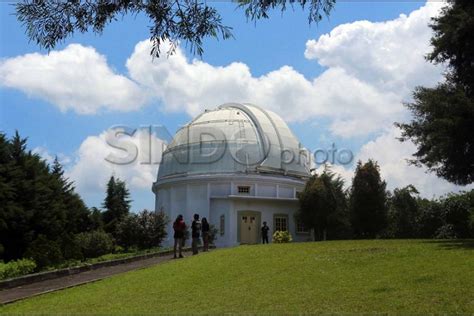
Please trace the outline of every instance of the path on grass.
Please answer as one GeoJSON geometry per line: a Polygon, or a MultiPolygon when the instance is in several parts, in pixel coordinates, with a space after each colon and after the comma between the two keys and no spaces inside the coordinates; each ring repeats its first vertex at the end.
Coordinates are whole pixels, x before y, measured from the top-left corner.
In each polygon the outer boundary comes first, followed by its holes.
{"type": "Polygon", "coordinates": [[[161,256],[135,261],[114,266],[104,267],[75,274],[48,280],[41,281],[13,288],[0,291],[0,304],[5,304],[26,298],[59,290],[79,285],[96,281],[118,274],[148,267],[168,261],[173,260],[173,254],[161,256]]]}

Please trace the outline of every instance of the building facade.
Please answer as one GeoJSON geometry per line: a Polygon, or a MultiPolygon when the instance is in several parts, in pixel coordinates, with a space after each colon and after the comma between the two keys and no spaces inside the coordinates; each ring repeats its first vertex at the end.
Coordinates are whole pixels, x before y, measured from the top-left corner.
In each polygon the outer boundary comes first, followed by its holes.
{"type": "MultiPolygon", "coordinates": [[[[309,175],[309,153],[304,149],[283,120],[276,114],[251,104],[228,103],[213,110],[207,110],[179,130],[164,152],[156,181],[152,186],[156,197],[155,209],[166,213],[172,221],[181,213],[189,225],[195,212],[207,218],[210,224],[218,229],[216,246],[233,246],[241,244],[251,244],[260,242],[260,227],[265,221],[270,229],[269,238],[275,230],[288,230],[295,241],[302,241],[311,239],[310,233],[299,223],[295,220],[294,215],[298,207],[297,193],[302,190],[309,175]]],[[[168,237],[164,244],[170,246],[173,242],[172,224],[168,228],[168,237]]]]}

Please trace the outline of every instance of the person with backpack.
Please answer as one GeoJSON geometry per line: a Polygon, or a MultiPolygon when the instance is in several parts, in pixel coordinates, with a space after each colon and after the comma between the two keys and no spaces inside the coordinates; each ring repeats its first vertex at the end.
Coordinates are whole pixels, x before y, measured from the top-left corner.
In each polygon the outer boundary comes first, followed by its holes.
{"type": "Polygon", "coordinates": [[[174,236],[174,257],[176,260],[177,256],[177,247],[179,251],[179,258],[183,258],[182,251],[182,249],[186,227],[184,220],[182,214],[178,215],[174,223],[173,222],[174,236]]]}
{"type": "Polygon", "coordinates": [[[198,253],[198,245],[200,241],[201,223],[200,219],[199,221],[199,216],[198,214],[194,214],[194,219],[192,223],[191,230],[192,228],[192,247],[193,255],[199,254],[198,253]]]}
{"type": "Polygon", "coordinates": [[[208,222],[206,218],[204,216],[202,219],[202,230],[203,248],[203,252],[208,251],[209,247],[209,235],[210,227],[208,222]]]}

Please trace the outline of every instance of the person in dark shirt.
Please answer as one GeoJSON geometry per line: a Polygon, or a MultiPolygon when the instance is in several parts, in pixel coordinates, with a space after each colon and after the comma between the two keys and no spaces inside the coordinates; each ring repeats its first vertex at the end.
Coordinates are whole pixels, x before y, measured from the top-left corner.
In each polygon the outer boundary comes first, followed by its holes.
{"type": "Polygon", "coordinates": [[[208,251],[209,247],[209,235],[210,227],[208,222],[206,218],[204,216],[202,219],[202,230],[203,247],[203,251],[208,251]]]}
{"type": "Polygon", "coordinates": [[[268,235],[269,227],[268,227],[266,222],[263,222],[263,225],[261,229],[262,241],[263,244],[267,243],[268,245],[268,235]]]}
{"type": "Polygon", "coordinates": [[[192,247],[193,255],[194,255],[198,254],[198,245],[200,241],[201,223],[199,219],[199,215],[198,214],[194,214],[194,220],[193,220],[191,228],[192,228],[192,247]]]}
{"type": "Polygon", "coordinates": [[[174,236],[174,258],[177,258],[177,247],[179,250],[179,258],[183,258],[182,251],[182,249],[184,237],[186,226],[182,215],[178,215],[174,223],[173,222],[174,236]]]}

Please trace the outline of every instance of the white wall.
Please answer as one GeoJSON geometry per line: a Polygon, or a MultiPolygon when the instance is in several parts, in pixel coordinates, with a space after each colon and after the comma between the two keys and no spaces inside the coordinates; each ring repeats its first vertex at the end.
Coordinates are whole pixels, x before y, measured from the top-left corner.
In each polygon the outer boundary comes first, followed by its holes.
{"type": "Polygon", "coordinates": [[[187,225],[191,225],[193,213],[198,213],[202,217],[207,217],[209,222],[219,229],[220,225],[220,216],[224,214],[225,222],[225,236],[218,234],[216,243],[217,247],[237,245],[237,211],[261,211],[261,222],[266,221],[270,228],[270,233],[273,233],[273,214],[288,214],[289,230],[295,241],[308,239],[310,235],[296,235],[296,230],[294,214],[298,206],[295,196],[295,191],[303,189],[304,181],[297,182],[283,178],[275,179],[260,175],[261,180],[255,177],[238,176],[232,177],[227,176],[220,179],[212,180],[175,181],[160,185],[157,189],[155,206],[156,210],[163,210],[169,217],[171,222],[167,229],[168,237],[164,242],[164,246],[173,246],[173,234],[172,223],[178,214],[182,214],[187,225]],[[244,198],[229,196],[240,196],[237,189],[238,185],[247,185],[251,187],[250,193],[240,195],[244,198]],[[256,197],[263,197],[257,200],[256,197]]]}

